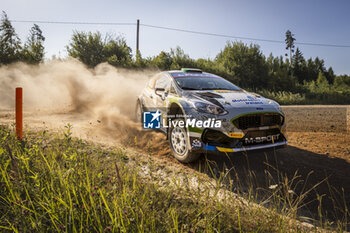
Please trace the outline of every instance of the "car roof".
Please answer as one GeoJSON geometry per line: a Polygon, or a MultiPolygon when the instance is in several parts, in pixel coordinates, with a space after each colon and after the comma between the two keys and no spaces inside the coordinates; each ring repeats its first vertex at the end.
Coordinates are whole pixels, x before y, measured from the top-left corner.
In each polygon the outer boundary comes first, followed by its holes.
{"type": "Polygon", "coordinates": [[[205,72],[195,72],[187,71],[189,72],[184,72],[181,70],[171,70],[169,71],[165,71],[168,73],[174,78],[181,77],[221,77],[217,75],[205,72]]]}

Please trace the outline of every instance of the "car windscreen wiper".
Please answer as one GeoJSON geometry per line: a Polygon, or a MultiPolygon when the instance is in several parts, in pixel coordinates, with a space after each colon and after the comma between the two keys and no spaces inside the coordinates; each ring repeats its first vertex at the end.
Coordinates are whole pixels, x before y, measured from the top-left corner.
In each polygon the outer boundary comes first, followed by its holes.
{"type": "Polygon", "coordinates": [[[235,91],[235,90],[227,88],[203,88],[199,90],[226,90],[235,91]]]}
{"type": "Polygon", "coordinates": [[[180,87],[184,90],[201,90],[199,89],[187,87],[180,87]]]}

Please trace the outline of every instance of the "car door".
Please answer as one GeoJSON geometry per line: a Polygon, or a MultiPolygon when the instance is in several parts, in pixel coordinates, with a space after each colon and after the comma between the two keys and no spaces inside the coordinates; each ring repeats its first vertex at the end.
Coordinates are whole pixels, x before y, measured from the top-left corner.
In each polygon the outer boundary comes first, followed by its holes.
{"type": "Polygon", "coordinates": [[[172,81],[170,77],[169,77],[165,74],[164,74],[155,82],[156,103],[157,109],[161,112],[163,121],[163,127],[166,127],[168,122],[167,122],[166,118],[167,114],[167,109],[169,100],[168,99],[169,95],[174,95],[174,91],[175,90],[171,91],[172,83],[172,81]],[[157,90],[161,90],[160,89],[165,91],[158,91],[157,93],[157,90]]]}
{"type": "Polygon", "coordinates": [[[164,74],[162,75],[161,75],[159,79],[156,80],[154,90],[155,88],[155,99],[156,107],[160,109],[158,110],[164,111],[164,109],[166,106],[166,99],[168,95],[171,82],[170,78],[164,74]]]}
{"type": "Polygon", "coordinates": [[[144,106],[143,106],[145,111],[153,111],[157,106],[157,102],[155,91],[155,84],[157,80],[161,77],[160,75],[156,75],[148,82],[147,86],[144,90],[143,94],[144,98],[144,106]]]}

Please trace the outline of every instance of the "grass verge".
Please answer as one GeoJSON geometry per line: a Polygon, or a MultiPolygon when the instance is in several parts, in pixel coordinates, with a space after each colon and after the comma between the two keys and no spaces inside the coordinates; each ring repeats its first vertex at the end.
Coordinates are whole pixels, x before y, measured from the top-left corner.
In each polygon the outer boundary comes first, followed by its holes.
{"type": "Polygon", "coordinates": [[[28,132],[25,140],[21,142],[16,139],[12,129],[0,125],[0,170],[1,174],[0,205],[0,230],[19,232],[205,232],[300,232],[319,231],[314,227],[306,226],[289,217],[279,214],[274,208],[268,209],[255,204],[245,201],[228,191],[222,191],[221,184],[218,180],[213,183],[199,177],[188,177],[180,180],[175,174],[165,182],[160,173],[149,172],[156,167],[145,168],[138,163],[132,163],[124,151],[118,148],[107,148],[71,137],[70,125],[63,135],[50,134],[45,131],[40,133],[28,132]],[[190,181],[196,178],[196,182],[190,181]]]}

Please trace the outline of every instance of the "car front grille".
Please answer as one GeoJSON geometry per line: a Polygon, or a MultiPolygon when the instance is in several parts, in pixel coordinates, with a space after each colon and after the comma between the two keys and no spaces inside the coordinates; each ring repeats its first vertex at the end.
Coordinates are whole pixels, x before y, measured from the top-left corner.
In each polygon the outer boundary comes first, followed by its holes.
{"type": "Polygon", "coordinates": [[[251,146],[265,144],[269,144],[283,141],[287,140],[285,138],[278,128],[273,129],[259,130],[255,130],[249,131],[245,134],[243,138],[231,138],[219,131],[211,129],[207,129],[203,132],[202,136],[202,140],[205,144],[209,145],[216,146],[231,148],[246,146],[251,146]]]}
{"type": "Polygon", "coordinates": [[[282,125],[283,123],[283,116],[277,113],[265,113],[263,114],[251,114],[243,116],[240,117],[232,121],[235,126],[240,129],[244,130],[250,128],[256,128],[266,126],[282,125]]]}

